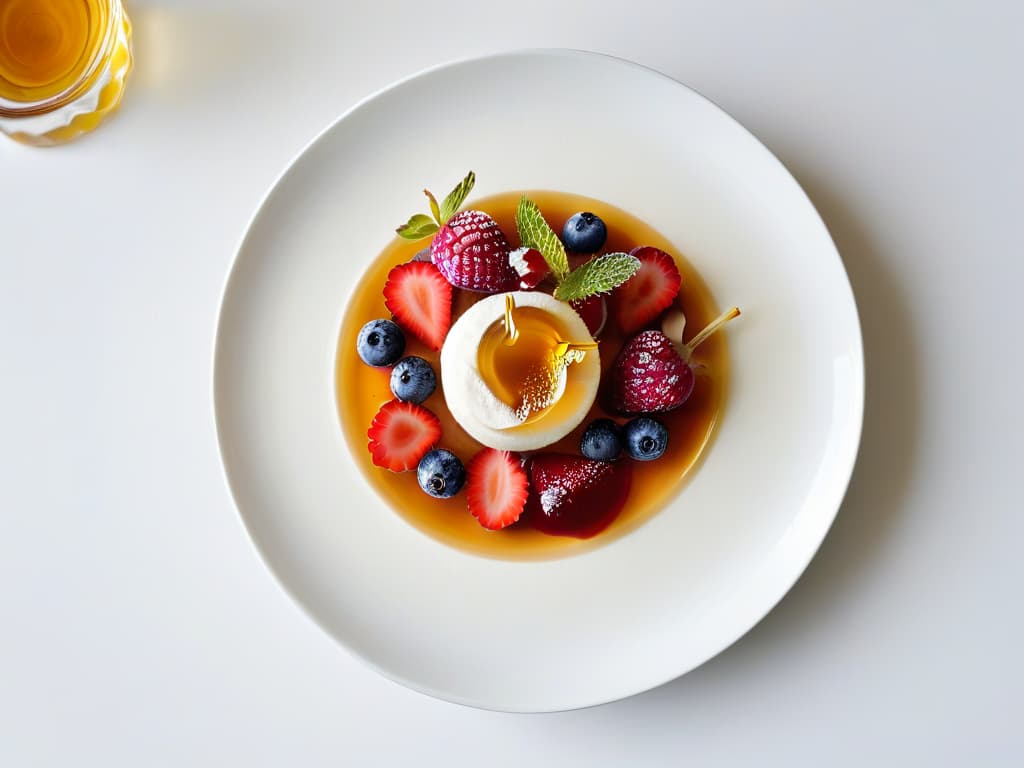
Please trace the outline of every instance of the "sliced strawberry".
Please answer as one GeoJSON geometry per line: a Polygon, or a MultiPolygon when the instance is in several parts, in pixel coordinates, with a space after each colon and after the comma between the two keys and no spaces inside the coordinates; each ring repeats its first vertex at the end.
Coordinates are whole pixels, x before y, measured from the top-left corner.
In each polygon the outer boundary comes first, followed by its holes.
{"type": "Polygon", "coordinates": [[[635,248],[630,252],[641,261],[640,269],[627,281],[612,292],[612,310],[617,324],[624,333],[633,333],[651,322],[675,300],[681,284],[681,276],[673,258],[662,250],[648,246],[635,248]]]}
{"type": "Polygon", "coordinates": [[[599,336],[605,326],[608,315],[607,303],[604,297],[599,295],[595,295],[584,299],[569,302],[583,320],[594,339],[599,336]]]}
{"type": "Polygon", "coordinates": [[[692,369],[669,338],[660,331],[646,330],[632,338],[621,350],[613,365],[610,379],[612,407],[623,414],[644,413],[657,413],[672,410],[683,404],[693,391],[695,380],[692,369]]]}
{"type": "Polygon", "coordinates": [[[527,475],[517,455],[511,453],[490,448],[485,448],[475,455],[467,466],[467,493],[469,510],[483,527],[492,530],[498,530],[512,524],[518,520],[526,502],[529,490],[527,475]]]}
{"type": "Polygon", "coordinates": [[[434,350],[440,350],[451,324],[452,287],[432,263],[419,261],[412,261],[394,267],[389,273],[384,289],[385,304],[400,325],[434,350]]]}
{"type": "Polygon", "coordinates": [[[542,453],[531,458],[529,472],[532,489],[526,504],[526,513],[534,527],[548,534],[589,538],[607,528],[619,513],[628,498],[632,476],[632,461],[623,461],[614,463],[591,460],[568,454],[542,453]]]}
{"type": "Polygon", "coordinates": [[[532,290],[550,274],[550,270],[542,254],[537,249],[521,247],[510,252],[509,259],[511,265],[519,275],[520,279],[519,287],[523,290],[532,290]]]}
{"type": "Polygon", "coordinates": [[[430,410],[416,404],[394,400],[383,405],[375,416],[367,434],[369,441],[368,447],[375,465],[397,472],[415,469],[421,459],[440,438],[442,431],[440,421],[430,410]]]}

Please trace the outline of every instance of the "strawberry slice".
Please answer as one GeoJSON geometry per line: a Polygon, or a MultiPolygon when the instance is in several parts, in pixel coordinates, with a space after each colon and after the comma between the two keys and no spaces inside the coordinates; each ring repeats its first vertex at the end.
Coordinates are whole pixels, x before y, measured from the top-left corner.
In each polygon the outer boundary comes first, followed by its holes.
{"type": "Polygon", "coordinates": [[[623,461],[614,463],[591,460],[568,454],[543,453],[532,456],[529,472],[532,490],[526,505],[526,512],[532,525],[544,533],[582,538],[590,538],[608,527],[622,509],[628,497],[632,479],[632,461],[623,461]]]}
{"type": "Polygon", "coordinates": [[[451,324],[452,285],[440,274],[436,266],[428,262],[413,261],[395,266],[389,273],[384,289],[385,304],[400,325],[434,350],[440,350],[451,324]]]}
{"type": "Polygon", "coordinates": [[[467,466],[467,493],[469,510],[483,527],[492,530],[498,530],[518,521],[527,500],[529,487],[527,476],[518,456],[507,451],[485,448],[475,455],[467,466]]]}
{"type": "Polygon", "coordinates": [[[439,441],[442,431],[440,421],[430,410],[416,404],[394,400],[383,405],[375,416],[367,434],[369,441],[368,447],[375,465],[397,472],[415,469],[421,458],[439,441]]]}
{"type": "Polygon", "coordinates": [[[612,308],[617,324],[624,333],[633,333],[651,322],[676,299],[681,283],[681,276],[673,258],[667,253],[655,247],[644,246],[632,249],[631,254],[640,260],[641,264],[637,272],[611,294],[612,308]]]}

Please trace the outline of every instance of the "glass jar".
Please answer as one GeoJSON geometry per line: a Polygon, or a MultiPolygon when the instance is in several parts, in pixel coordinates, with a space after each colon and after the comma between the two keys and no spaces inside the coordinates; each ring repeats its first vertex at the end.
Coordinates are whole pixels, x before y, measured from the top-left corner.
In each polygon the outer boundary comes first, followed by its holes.
{"type": "Polygon", "coordinates": [[[124,90],[125,80],[132,67],[131,26],[120,0],[0,0],[0,131],[23,143],[38,146],[50,146],[67,142],[94,129],[119,106],[124,90]]]}

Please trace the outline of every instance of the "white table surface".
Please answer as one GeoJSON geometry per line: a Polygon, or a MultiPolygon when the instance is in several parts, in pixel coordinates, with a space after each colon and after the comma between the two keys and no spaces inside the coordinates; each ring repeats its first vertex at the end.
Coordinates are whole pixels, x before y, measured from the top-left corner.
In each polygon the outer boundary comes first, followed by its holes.
{"type": "Polygon", "coordinates": [[[122,114],[94,136],[64,149],[41,151],[0,144],[0,766],[540,765],[1019,765],[1024,756],[1021,721],[1024,537],[1020,294],[1024,287],[1021,10],[1013,3],[573,2],[555,11],[539,0],[511,4],[233,0],[138,0],[132,4],[138,64],[122,114]],[[864,441],[848,497],[817,559],[787,598],[745,638],[697,671],[647,694],[591,710],[521,717],[477,711],[429,699],[377,676],[339,648],[291,602],[258,559],[229,497],[219,463],[211,406],[212,341],[220,294],[239,237],[266,188],[309,138],[356,101],[393,80],[440,61],[523,46],[562,46],[604,51],[655,67],[705,93],[751,129],[788,165],[823,214],[848,268],[862,315],[868,373],[864,441]]]}

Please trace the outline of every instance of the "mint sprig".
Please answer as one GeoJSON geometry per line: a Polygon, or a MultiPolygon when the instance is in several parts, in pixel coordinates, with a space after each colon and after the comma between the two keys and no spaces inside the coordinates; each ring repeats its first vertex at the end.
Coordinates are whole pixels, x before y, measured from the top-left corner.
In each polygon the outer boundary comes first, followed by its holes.
{"type": "Polygon", "coordinates": [[[560,282],[569,274],[569,264],[565,249],[562,243],[543,217],[537,205],[524,195],[519,202],[516,214],[516,224],[522,245],[529,248],[533,248],[540,252],[556,280],[560,282]]]}
{"type": "Polygon", "coordinates": [[[581,265],[560,281],[554,292],[555,298],[566,302],[580,300],[598,294],[608,292],[630,279],[640,267],[640,262],[636,257],[626,253],[616,252],[596,257],[581,265]]]}
{"type": "Polygon", "coordinates": [[[444,199],[441,204],[439,222],[443,224],[460,208],[475,184],[476,177],[474,172],[470,171],[467,175],[444,199]]]}
{"type": "Polygon", "coordinates": [[[520,200],[516,214],[516,224],[522,245],[540,252],[552,273],[557,284],[554,294],[555,298],[565,301],[575,301],[610,291],[630,279],[640,267],[639,259],[631,255],[619,252],[606,254],[592,259],[570,272],[568,258],[563,243],[547,223],[536,204],[524,195],[520,200]]]}
{"type": "Polygon", "coordinates": [[[464,179],[449,193],[439,206],[434,195],[428,190],[424,188],[424,193],[427,197],[433,218],[424,214],[414,214],[407,223],[398,227],[396,231],[403,239],[414,240],[419,240],[433,234],[451,218],[459,209],[471,191],[475,183],[475,173],[471,170],[464,179]]]}

